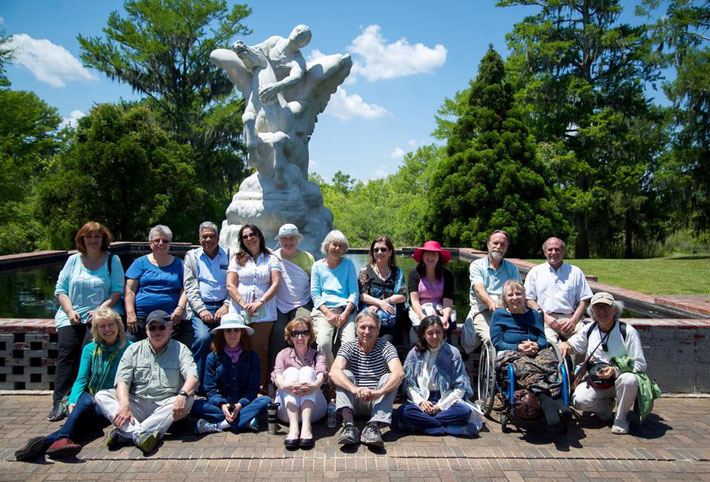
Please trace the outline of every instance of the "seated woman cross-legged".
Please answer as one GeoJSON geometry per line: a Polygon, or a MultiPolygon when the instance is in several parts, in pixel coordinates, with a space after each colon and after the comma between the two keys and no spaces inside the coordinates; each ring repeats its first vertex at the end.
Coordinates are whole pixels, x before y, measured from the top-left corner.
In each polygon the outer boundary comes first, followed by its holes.
{"type": "Polygon", "coordinates": [[[119,362],[130,343],[126,341],[123,323],[119,315],[110,308],[101,307],[91,313],[93,317],[91,328],[93,340],[83,348],[77,380],[74,383],[69,398],[69,415],[63,426],[57,431],[47,436],[34,437],[28,441],[25,447],[15,452],[16,460],[23,461],[34,459],[46,453],[52,459],[62,459],[72,457],[79,453],[82,446],[74,441],[93,426],[105,424],[106,420],[98,407],[94,404],[94,396],[98,391],[112,388],[119,362]]]}
{"type": "Polygon", "coordinates": [[[196,399],[191,412],[193,416],[199,419],[194,432],[201,434],[219,432],[229,429],[235,433],[246,426],[255,433],[259,430],[257,416],[264,412],[271,399],[265,396],[257,397],[260,385],[260,363],[258,354],[251,349],[251,336],[254,332],[252,328],[246,325],[241,315],[234,313],[228,313],[222,317],[220,325],[212,330],[213,338],[212,344],[213,352],[208,355],[205,374],[204,385],[208,400],[196,399]]]}
{"type": "Polygon", "coordinates": [[[280,420],[289,424],[289,431],[284,443],[287,449],[303,448],[308,449],[314,446],[311,423],[319,420],[325,416],[327,409],[326,400],[320,388],[327,376],[325,355],[320,351],[315,350],[309,346],[315,342],[316,336],[312,320],[308,317],[295,319],[288,323],[285,329],[285,337],[288,347],[279,352],[276,358],[274,370],[271,377],[277,388],[278,415],[280,420]],[[301,425],[299,432],[299,420],[301,425]]]}
{"type": "Polygon", "coordinates": [[[496,365],[513,363],[515,368],[515,388],[528,389],[537,397],[549,428],[565,432],[571,412],[560,397],[561,391],[561,382],[557,376],[557,359],[553,349],[549,347],[544,331],[542,317],[539,312],[528,309],[525,304],[525,288],[519,281],[507,280],[503,288],[502,299],[503,307],[496,310],[492,316],[490,328],[491,341],[497,352],[496,365]]]}
{"type": "Polygon", "coordinates": [[[419,340],[407,356],[404,367],[405,374],[403,388],[409,400],[398,409],[399,428],[406,431],[415,429],[429,435],[438,435],[449,434],[476,437],[482,425],[481,412],[465,400],[474,394],[458,349],[443,341],[444,333],[442,322],[437,315],[424,317],[419,326],[419,340]]]}

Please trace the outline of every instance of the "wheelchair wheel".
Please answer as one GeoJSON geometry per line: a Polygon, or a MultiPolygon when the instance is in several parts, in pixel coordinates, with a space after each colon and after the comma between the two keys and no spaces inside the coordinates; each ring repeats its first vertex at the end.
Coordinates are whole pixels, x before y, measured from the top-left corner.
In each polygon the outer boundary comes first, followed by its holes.
{"type": "Polygon", "coordinates": [[[479,361],[478,380],[477,386],[478,388],[478,397],[479,405],[487,418],[489,417],[493,407],[496,393],[495,372],[495,353],[491,343],[483,342],[481,349],[481,353],[479,361]]]}
{"type": "Polygon", "coordinates": [[[503,433],[509,433],[509,430],[507,425],[508,423],[508,413],[504,412],[500,414],[500,417],[501,429],[503,433]]]}

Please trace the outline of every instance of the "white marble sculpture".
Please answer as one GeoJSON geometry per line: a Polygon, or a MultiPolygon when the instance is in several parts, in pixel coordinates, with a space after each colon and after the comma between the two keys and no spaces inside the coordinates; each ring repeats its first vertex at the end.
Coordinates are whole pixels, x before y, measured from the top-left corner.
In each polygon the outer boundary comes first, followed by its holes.
{"type": "Polygon", "coordinates": [[[246,104],[243,116],[244,136],[248,152],[248,165],[258,170],[242,182],[227,211],[227,218],[223,223],[220,243],[226,247],[236,241],[237,232],[243,224],[253,223],[263,231],[269,245],[283,223],[294,223],[304,236],[298,248],[317,254],[322,240],[333,227],[331,211],[324,206],[319,187],[308,181],[308,143],[319,114],[325,109],[331,95],[349,74],[352,64],[351,56],[337,54],[323,57],[308,65],[300,50],[310,42],[311,32],[308,26],[298,24],[287,38],[274,36],[257,45],[248,46],[242,41],[235,42],[232,50],[216,49],[211,54],[211,61],[226,72],[230,79],[243,94],[246,104]]]}

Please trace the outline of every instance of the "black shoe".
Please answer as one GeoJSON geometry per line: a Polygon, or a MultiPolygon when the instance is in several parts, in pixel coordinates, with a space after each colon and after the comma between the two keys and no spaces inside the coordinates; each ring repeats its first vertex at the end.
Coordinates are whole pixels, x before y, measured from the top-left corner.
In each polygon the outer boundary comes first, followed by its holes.
{"type": "Polygon", "coordinates": [[[377,425],[371,424],[367,424],[363,430],[360,438],[360,442],[373,447],[384,448],[384,442],[382,439],[380,431],[377,425]]]}
{"type": "Polygon", "coordinates": [[[299,448],[299,439],[285,439],[284,442],[285,448],[289,450],[295,450],[299,448]]]}
{"type": "Polygon", "coordinates": [[[23,448],[17,450],[15,453],[16,460],[21,461],[26,461],[34,459],[45,454],[46,446],[45,437],[43,436],[38,436],[30,439],[23,448]]]}
{"type": "Polygon", "coordinates": [[[350,445],[359,443],[360,439],[358,429],[351,423],[347,423],[344,427],[338,439],[338,444],[345,445],[350,445]]]}
{"type": "Polygon", "coordinates": [[[301,449],[308,450],[314,448],[315,444],[315,442],[313,438],[307,439],[302,438],[298,441],[301,449]]]}

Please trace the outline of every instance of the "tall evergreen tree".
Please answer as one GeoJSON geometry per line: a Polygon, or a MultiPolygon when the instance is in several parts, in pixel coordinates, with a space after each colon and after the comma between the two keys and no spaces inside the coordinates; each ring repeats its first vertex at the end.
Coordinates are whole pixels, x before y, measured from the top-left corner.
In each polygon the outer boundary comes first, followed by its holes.
{"type": "Polygon", "coordinates": [[[511,253],[522,255],[537,253],[543,240],[552,235],[564,237],[569,233],[568,226],[561,213],[557,199],[546,181],[542,163],[536,158],[534,140],[515,108],[512,86],[505,80],[505,67],[499,54],[491,46],[480,63],[478,74],[468,90],[457,97],[463,104],[456,111],[461,113],[453,126],[449,126],[446,155],[439,163],[432,177],[429,192],[429,214],[427,219],[433,237],[448,245],[483,247],[491,229],[506,229],[512,236],[511,253]]]}
{"type": "Polygon", "coordinates": [[[127,84],[147,98],[161,125],[181,143],[191,145],[197,157],[195,168],[197,182],[207,190],[208,198],[199,218],[221,219],[234,191],[246,174],[245,154],[241,141],[243,101],[227,97],[234,89],[229,79],[210,62],[210,52],[216,48],[228,46],[236,36],[251,33],[241,22],[252,12],[246,5],[235,4],[228,8],[226,0],[125,0],[125,17],[115,11],[110,14],[102,37],[77,36],[83,52],[81,58],[84,63],[104,73],[110,78],[127,84]]]}
{"type": "MultiPolygon", "coordinates": [[[[708,233],[710,229],[710,3],[704,0],[672,0],[663,5],[667,8],[652,26],[653,59],[662,68],[675,69],[675,78],[663,83],[664,92],[672,104],[671,111],[673,120],[670,131],[671,139],[668,150],[661,161],[655,180],[668,206],[672,206],[671,217],[674,228],[692,228],[696,234],[708,233]]],[[[638,13],[650,16],[660,5],[660,0],[645,0],[638,13]]]]}
{"type": "Polygon", "coordinates": [[[537,140],[556,143],[558,151],[567,156],[558,171],[566,202],[566,208],[572,215],[576,235],[575,257],[588,257],[591,253],[608,254],[609,246],[619,245],[621,232],[627,247],[625,255],[632,255],[629,249],[636,244],[634,236],[640,234],[635,224],[648,222],[640,218],[653,211],[640,206],[652,201],[653,193],[649,180],[654,175],[644,167],[651,166],[657,153],[640,134],[637,123],[644,125],[656,119],[644,94],[644,86],[658,77],[655,67],[647,61],[647,26],[633,26],[618,23],[622,9],[620,0],[499,0],[498,6],[525,5],[537,7],[539,12],[517,24],[507,38],[512,52],[509,67],[520,90],[518,97],[524,104],[537,140]],[[629,189],[636,193],[635,202],[614,202],[629,189]],[[645,157],[638,157],[642,150],[645,157]]]}

